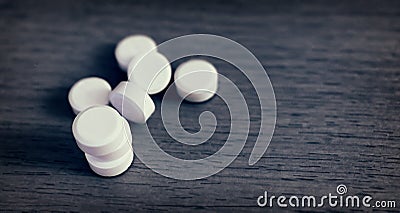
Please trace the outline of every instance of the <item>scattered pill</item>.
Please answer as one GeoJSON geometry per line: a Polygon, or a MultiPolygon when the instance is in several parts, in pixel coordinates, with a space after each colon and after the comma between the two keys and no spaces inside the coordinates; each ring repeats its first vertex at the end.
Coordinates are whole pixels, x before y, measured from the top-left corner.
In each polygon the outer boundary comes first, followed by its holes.
{"type": "Polygon", "coordinates": [[[218,86],[218,74],[216,68],[210,63],[206,61],[202,60],[190,60],[180,65],[177,69],[174,75],[175,84],[177,91],[178,95],[188,101],[195,102],[202,102],[207,100],[214,96],[218,86]]]}
{"type": "MultiPolygon", "coordinates": [[[[77,115],[72,124],[72,132],[79,148],[83,151],[91,169],[98,175],[109,177],[121,174],[129,168],[133,161],[134,155],[132,144],[132,133],[128,121],[144,124],[155,111],[155,104],[149,95],[159,93],[167,87],[171,79],[172,71],[170,63],[166,57],[157,51],[156,43],[150,37],[143,35],[133,35],[124,38],[116,45],[115,56],[120,68],[128,73],[128,81],[120,82],[113,91],[110,85],[103,79],[96,77],[84,78],[74,84],[69,91],[68,98],[73,111],[77,115]],[[108,106],[109,101],[115,109],[108,106]]],[[[190,60],[180,65],[174,75],[174,82],[178,95],[188,101],[195,102],[207,101],[214,96],[218,88],[218,72],[212,64],[204,60],[190,60]]]]}
{"type": "Polygon", "coordinates": [[[75,114],[77,114],[82,111],[90,107],[98,105],[107,105],[109,101],[108,97],[111,90],[111,86],[103,79],[96,77],[85,78],[80,80],[73,85],[70,90],[68,96],[69,102],[75,114]]]}
{"type": "Polygon", "coordinates": [[[150,53],[145,55],[141,57],[137,57],[133,58],[129,64],[128,71],[128,77],[129,81],[134,83],[140,86],[147,91],[148,94],[152,95],[160,92],[166,88],[170,81],[172,73],[170,64],[167,58],[163,55],[155,51],[151,51],[150,53]]]}
{"type": "Polygon", "coordinates": [[[124,130],[124,123],[119,113],[114,109],[108,106],[96,106],[87,109],[78,114],[73,123],[72,127],[72,131],[77,143],[78,147],[84,152],[95,156],[108,154],[117,148],[124,139],[123,128],[124,130]]]}
{"type": "Polygon", "coordinates": [[[121,119],[123,120],[124,126],[124,131],[123,133],[124,137],[119,146],[114,150],[112,150],[112,152],[105,155],[101,155],[95,156],[97,158],[102,160],[103,161],[112,161],[117,159],[124,155],[125,153],[129,151],[133,151],[132,148],[132,135],[131,130],[129,124],[126,119],[125,120],[122,116],[121,119]]]}
{"type": "Polygon", "coordinates": [[[115,176],[121,174],[129,168],[132,163],[134,157],[134,153],[131,151],[129,151],[119,158],[115,160],[111,161],[104,161],[101,159],[95,157],[88,154],[84,154],[88,162],[90,167],[95,173],[99,175],[108,177],[115,176]]]}
{"type": "Polygon", "coordinates": [[[113,106],[127,119],[133,122],[140,123],[145,123],[154,111],[155,107],[154,103],[151,98],[146,92],[143,88],[131,82],[122,81],[110,94],[110,101],[113,106]]]}
{"type": "Polygon", "coordinates": [[[156,48],[156,44],[153,39],[147,36],[143,35],[134,35],[126,37],[119,42],[115,50],[115,56],[117,61],[119,65],[122,70],[127,71],[128,66],[130,61],[134,58],[139,57],[144,54],[153,49],[156,48]]]}

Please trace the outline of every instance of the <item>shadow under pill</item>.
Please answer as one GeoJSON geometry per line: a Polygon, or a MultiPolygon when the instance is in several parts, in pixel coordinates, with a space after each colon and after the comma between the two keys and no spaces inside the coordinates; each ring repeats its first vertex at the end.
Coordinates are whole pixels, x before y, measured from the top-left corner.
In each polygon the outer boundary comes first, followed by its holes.
{"type": "Polygon", "coordinates": [[[69,122],[75,115],[71,109],[68,101],[68,97],[69,87],[73,85],[69,85],[67,86],[53,89],[52,92],[49,92],[47,97],[44,100],[45,110],[48,114],[54,118],[61,119],[65,119],[69,122]]]}
{"type": "Polygon", "coordinates": [[[9,159],[7,163],[11,165],[15,164],[24,168],[23,171],[29,172],[30,171],[52,174],[56,174],[62,173],[87,176],[92,175],[82,152],[77,147],[72,136],[68,137],[64,135],[52,134],[48,134],[48,131],[53,132],[57,131],[58,127],[48,127],[39,133],[37,130],[26,130],[17,134],[8,135],[7,140],[13,141],[10,143],[4,143],[0,146],[2,150],[1,155],[4,159],[9,159]]]}
{"type": "Polygon", "coordinates": [[[89,68],[91,71],[92,76],[97,76],[106,80],[110,84],[112,88],[116,87],[121,81],[127,81],[127,73],[119,68],[118,63],[115,58],[114,52],[115,50],[116,44],[112,43],[106,43],[97,46],[94,48],[94,52],[93,59],[89,63],[89,68]]]}

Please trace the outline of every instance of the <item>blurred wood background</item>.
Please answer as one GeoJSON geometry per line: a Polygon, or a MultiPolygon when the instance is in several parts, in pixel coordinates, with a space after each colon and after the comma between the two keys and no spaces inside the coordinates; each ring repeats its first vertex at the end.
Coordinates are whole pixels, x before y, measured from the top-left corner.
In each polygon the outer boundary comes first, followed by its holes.
{"type": "MultiPolygon", "coordinates": [[[[107,211],[132,210],[213,211],[265,211],[270,209],[257,207],[257,197],[267,191],[272,195],[309,195],[320,196],[336,192],[336,185],[346,184],[349,195],[370,195],[376,200],[396,200],[400,206],[400,86],[400,1],[197,1],[26,1],[0,0],[0,210],[36,210],[107,211]],[[274,87],[277,103],[277,124],[269,149],[254,167],[247,164],[260,125],[259,106],[255,93],[244,76],[229,71],[233,68],[221,61],[212,60],[218,69],[239,86],[250,106],[251,127],[248,141],[240,156],[228,167],[216,175],[197,181],[180,181],[164,177],[152,171],[137,159],[126,173],[114,178],[101,178],[92,172],[74,141],[71,131],[71,126],[74,116],[68,104],[67,95],[71,84],[84,77],[97,76],[107,79],[113,87],[126,78],[125,73],[119,70],[113,54],[116,43],[129,34],[147,34],[159,43],[183,35],[193,33],[210,33],[233,39],[252,51],[265,67],[274,87]]],[[[215,152],[223,145],[229,131],[229,114],[219,98],[197,105],[183,104],[181,114],[182,124],[189,130],[198,131],[198,114],[207,109],[219,115],[217,131],[211,140],[205,144],[194,148],[181,145],[171,140],[160,122],[160,95],[154,96],[158,110],[149,121],[149,127],[160,146],[174,156],[195,159],[207,156],[215,152]]],[[[327,207],[321,210],[346,211],[351,209],[327,207]]],[[[286,210],[300,211],[305,209],[295,208],[286,210]]],[[[399,211],[399,207],[385,210],[399,211]]]]}

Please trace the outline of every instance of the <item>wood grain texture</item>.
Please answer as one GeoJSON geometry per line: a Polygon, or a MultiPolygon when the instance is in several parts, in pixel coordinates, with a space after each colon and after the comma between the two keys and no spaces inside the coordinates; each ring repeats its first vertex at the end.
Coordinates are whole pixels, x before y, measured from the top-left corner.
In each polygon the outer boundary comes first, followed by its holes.
{"type": "MultiPolygon", "coordinates": [[[[321,196],[336,191],[337,184],[346,184],[351,195],[368,194],[379,200],[396,200],[400,206],[400,59],[400,1],[394,1],[209,1],[159,1],[155,2],[135,1],[8,1],[0,0],[0,210],[26,210],[117,211],[121,210],[224,211],[261,211],[272,210],[257,208],[256,199],[266,190],[272,194],[321,196]],[[75,143],[71,131],[71,124],[74,117],[67,102],[67,93],[73,83],[86,76],[98,76],[107,79],[113,87],[126,77],[119,69],[113,55],[116,42],[124,36],[136,33],[150,35],[159,43],[178,36],[194,33],[209,33],[228,37],[242,44],[255,54],[267,70],[275,91],[277,102],[277,125],[270,147],[258,163],[250,168],[247,164],[260,125],[259,106],[255,93],[244,76],[231,73],[231,67],[220,61],[212,60],[222,73],[228,76],[242,90],[250,109],[251,125],[248,141],[240,156],[226,169],[214,176],[196,181],[179,181],[159,176],[136,159],[128,172],[116,178],[104,179],[93,174],[75,143]]],[[[204,104],[182,106],[181,119],[185,128],[195,131],[199,112],[208,109],[219,115],[217,132],[207,144],[194,148],[179,145],[170,139],[161,124],[159,109],[149,121],[150,129],[160,146],[174,156],[197,159],[212,154],[222,146],[229,131],[229,116],[220,99],[216,98],[204,104]]],[[[350,209],[326,208],[314,210],[345,211],[350,209]]],[[[162,95],[157,95],[154,100],[159,108],[162,95]]],[[[286,210],[305,211],[300,208],[286,210]]]]}

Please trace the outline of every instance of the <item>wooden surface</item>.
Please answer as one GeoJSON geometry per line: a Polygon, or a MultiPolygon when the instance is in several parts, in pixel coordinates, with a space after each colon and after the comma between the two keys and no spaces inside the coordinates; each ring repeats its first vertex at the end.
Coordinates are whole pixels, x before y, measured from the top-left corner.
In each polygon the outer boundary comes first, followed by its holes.
{"type": "MultiPolygon", "coordinates": [[[[271,209],[257,207],[256,199],[266,190],[273,195],[323,195],[336,192],[336,185],[345,184],[350,195],[367,194],[378,200],[395,200],[400,205],[400,1],[269,1],[248,3],[244,1],[189,1],[185,2],[165,1],[156,2],[104,1],[1,1],[0,6],[0,210],[70,210],[77,211],[158,210],[187,211],[266,211],[271,209]],[[209,33],[224,36],[239,42],[253,52],[266,68],[274,88],[277,101],[277,125],[270,147],[259,162],[250,168],[247,164],[259,127],[259,103],[245,76],[230,73],[230,67],[220,61],[210,60],[242,89],[251,110],[251,128],[249,138],[240,156],[226,169],[214,176],[196,181],[180,181],[167,178],[155,173],[136,159],[127,173],[115,178],[102,178],[92,173],[72,137],[71,126],[74,117],[67,102],[67,93],[73,83],[86,76],[99,76],[108,80],[113,87],[126,76],[118,69],[113,53],[116,42],[124,36],[137,33],[150,35],[159,43],[178,36],[193,33],[209,33]]],[[[196,159],[213,153],[222,146],[229,130],[229,116],[220,99],[216,98],[204,104],[182,106],[182,123],[188,130],[198,130],[198,114],[207,108],[217,114],[219,125],[213,139],[203,146],[192,148],[177,144],[168,137],[160,122],[159,108],[162,95],[154,96],[158,110],[149,122],[150,129],[162,148],[178,157],[196,159]]],[[[331,211],[345,211],[350,209],[326,208],[331,211]]]]}

